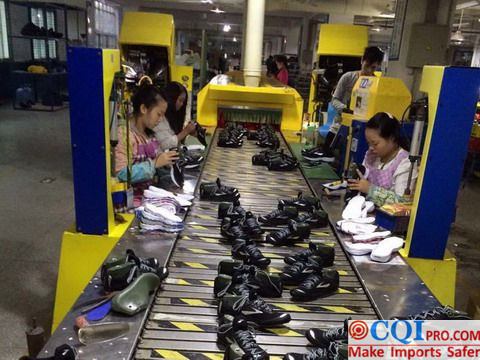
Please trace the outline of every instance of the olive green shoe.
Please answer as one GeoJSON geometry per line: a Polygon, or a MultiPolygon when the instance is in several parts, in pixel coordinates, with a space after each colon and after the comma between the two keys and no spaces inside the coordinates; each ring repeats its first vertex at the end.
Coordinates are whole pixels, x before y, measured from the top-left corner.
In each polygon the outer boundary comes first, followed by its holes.
{"type": "Polygon", "coordinates": [[[113,297],[112,302],[112,310],[128,315],[133,315],[145,309],[149,303],[151,294],[156,290],[160,283],[160,278],[156,275],[152,273],[146,273],[141,275],[125,289],[121,292],[113,297]]]}

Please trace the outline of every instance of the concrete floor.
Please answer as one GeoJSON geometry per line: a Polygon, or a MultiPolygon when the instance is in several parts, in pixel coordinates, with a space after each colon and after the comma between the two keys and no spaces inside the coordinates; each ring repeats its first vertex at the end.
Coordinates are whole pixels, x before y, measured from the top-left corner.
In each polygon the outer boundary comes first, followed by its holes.
{"type": "MultiPolygon", "coordinates": [[[[31,318],[35,316],[48,333],[51,325],[58,263],[62,232],[74,221],[69,122],[68,110],[51,113],[16,111],[5,105],[0,107],[0,212],[0,271],[3,275],[0,295],[0,359],[14,360],[26,353],[25,331],[31,318]],[[54,181],[41,182],[47,179],[54,181]]],[[[480,181],[471,180],[460,192],[457,221],[452,230],[449,247],[458,258],[457,308],[465,309],[469,294],[480,293],[480,243],[479,239],[480,223],[476,217],[480,201],[480,181]]]]}

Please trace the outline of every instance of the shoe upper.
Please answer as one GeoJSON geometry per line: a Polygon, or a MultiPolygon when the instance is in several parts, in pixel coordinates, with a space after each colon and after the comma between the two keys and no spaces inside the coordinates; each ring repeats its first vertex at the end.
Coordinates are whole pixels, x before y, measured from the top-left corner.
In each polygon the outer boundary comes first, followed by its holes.
{"type": "Polygon", "coordinates": [[[294,206],[301,210],[310,212],[321,207],[319,199],[313,196],[307,196],[302,194],[304,193],[300,192],[296,198],[286,199],[279,200],[279,204],[278,206],[280,210],[286,206],[294,206]]]}
{"type": "Polygon", "coordinates": [[[306,332],[306,336],[310,343],[314,346],[323,347],[327,347],[331,342],[338,341],[348,341],[348,322],[349,318],[344,320],[344,326],[335,327],[327,329],[322,329],[314,328],[310,329],[306,332]]]}
{"type": "Polygon", "coordinates": [[[339,284],[339,275],[337,271],[332,269],[325,269],[319,274],[312,274],[307,277],[297,288],[292,290],[290,294],[294,297],[299,296],[319,296],[323,295],[328,294],[337,289],[339,284]]]}
{"type": "Polygon", "coordinates": [[[285,267],[280,275],[281,279],[286,283],[292,284],[299,283],[309,276],[313,274],[317,274],[321,272],[322,268],[321,264],[315,258],[311,257],[306,261],[298,261],[291,265],[285,267]]]}
{"type": "Polygon", "coordinates": [[[284,260],[287,264],[293,264],[298,261],[302,262],[306,262],[310,257],[314,256],[323,267],[328,267],[333,265],[335,256],[335,251],[333,247],[321,244],[315,244],[311,242],[309,244],[309,248],[301,251],[297,254],[285,257],[284,260]]]}
{"type": "Polygon", "coordinates": [[[324,227],[328,226],[329,222],[328,221],[328,214],[322,210],[317,210],[315,211],[301,214],[297,217],[296,221],[299,222],[304,222],[309,224],[310,226],[315,227],[324,227]]]}

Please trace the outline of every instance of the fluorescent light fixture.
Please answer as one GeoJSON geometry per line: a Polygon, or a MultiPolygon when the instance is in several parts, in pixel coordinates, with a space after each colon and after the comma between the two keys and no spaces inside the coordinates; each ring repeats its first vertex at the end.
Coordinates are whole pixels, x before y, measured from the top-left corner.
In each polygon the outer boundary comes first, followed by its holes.
{"type": "Polygon", "coordinates": [[[237,42],[237,39],[234,35],[233,40],[233,42],[237,42]]]}
{"type": "Polygon", "coordinates": [[[458,30],[451,36],[451,40],[454,42],[462,43],[465,39],[461,31],[459,30],[458,30]]]}
{"type": "Polygon", "coordinates": [[[215,9],[211,9],[210,11],[218,14],[220,13],[224,13],[226,12],[222,10],[217,7],[215,9]]]}
{"type": "Polygon", "coordinates": [[[480,5],[480,1],[476,0],[471,0],[473,1],[468,1],[461,3],[457,4],[456,6],[456,10],[461,10],[467,8],[473,7],[479,5],[480,5]]]}
{"type": "Polygon", "coordinates": [[[227,59],[228,55],[227,57],[227,53],[224,53],[224,58],[227,59]]]}
{"type": "Polygon", "coordinates": [[[223,27],[223,31],[225,32],[229,32],[231,30],[231,26],[229,24],[225,24],[223,27]]]}
{"type": "Polygon", "coordinates": [[[378,26],[374,26],[376,27],[372,27],[371,30],[376,32],[380,32],[381,30],[382,29],[378,26]]]}
{"type": "Polygon", "coordinates": [[[211,0],[201,0],[201,3],[208,4],[213,4],[213,1],[211,0]]]}

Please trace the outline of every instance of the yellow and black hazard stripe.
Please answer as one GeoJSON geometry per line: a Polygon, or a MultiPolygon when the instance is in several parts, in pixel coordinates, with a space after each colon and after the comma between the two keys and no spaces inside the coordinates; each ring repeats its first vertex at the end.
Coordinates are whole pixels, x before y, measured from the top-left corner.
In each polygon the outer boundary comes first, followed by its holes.
{"type": "Polygon", "coordinates": [[[177,330],[193,332],[208,332],[215,333],[217,330],[217,325],[207,324],[202,324],[190,322],[171,321],[161,320],[152,320],[151,323],[154,324],[155,329],[162,330],[177,330]]]}
{"type": "Polygon", "coordinates": [[[153,349],[151,355],[152,358],[164,359],[173,360],[223,360],[224,356],[224,352],[197,352],[181,351],[177,351],[166,349],[153,349]]]}

